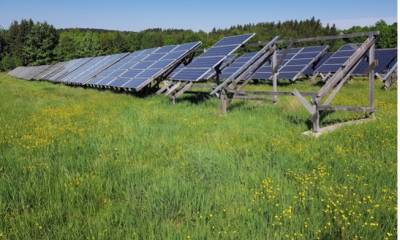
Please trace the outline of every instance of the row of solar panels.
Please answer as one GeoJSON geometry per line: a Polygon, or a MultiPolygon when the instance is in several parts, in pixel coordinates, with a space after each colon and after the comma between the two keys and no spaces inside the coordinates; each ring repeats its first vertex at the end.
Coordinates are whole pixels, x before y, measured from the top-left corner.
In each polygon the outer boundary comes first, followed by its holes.
{"type": "Polygon", "coordinates": [[[155,79],[162,77],[164,73],[174,70],[185,58],[199,47],[201,42],[193,42],[179,45],[173,45],[137,51],[130,53],[115,54],[106,56],[93,57],[76,59],[48,66],[26,67],[19,67],[9,72],[10,75],[29,80],[46,80],[54,82],[77,85],[106,86],[133,89],[138,91],[155,79]]]}
{"type": "MultiPolygon", "coordinates": [[[[138,91],[154,81],[160,79],[168,79],[176,81],[195,82],[215,77],[217,68],[221,69],[220,79],[225,79],[232,75],[235,71],[252,59],[258,53],[254,52],[246,53],[236,58],[233,54],[256,34],[247,34],[235,36],[225,37],[187,64],[183,64],[184,60],[190,59],[193,54],[202,42],[195,42],[178,45],[172,45],[126,53],[98,57],[77,59],[48,66],[26,67],[19,67],[9,72],[10,75],[25,79],[47,80],[69,84],[84,85],[99,87],[113,87],[129,89],[138,91]]],[[[285,49],[278,52],[279,65],[278,72],[278,79],[284,79],[295,80],[300,77],[322,73],[332,73],[338,70],[354,52],[358,47],[349,43],[333,53],[327,53],[329,46],[317,46],[285,49]]],[[[378,60],[377,73],[384,73],[397,62],[397,49],[377,49],[375,54],[378,60]]],[[[272,75],[271,62],[267,62],[255,71],[251,78],[256,79],[270,79],[272,75]]],[[[358,65],[353,74],[366,74],[368,67],[368,61],[365,57],[358,65]]]]}
{"type": "MultiPolygon", "coordinates": [[[[298,48],[292,48],[287,50],[283,50],[278,53],[278,57],[280,64],[278,70],[278,79],[283,80],[281,79],[295,80],[303,76],[309,76],[321,73],[325,74],[336,72],[356,50],[357,46],[349,44],[342,47],[333,53],[327,52],[328,46],[322,46],[298,48]]],[[[378,73],[386,73],[391,67],[397,63],[397,49],[377,49],[375,52],[375,57],[378,61],[378,66],[374,69],[378,73]]],[[[257,52],[252,52],[241,55],[236,61],[225,69],[222,73],[222,78],[226,78],[246,63],[257,52]]],[[[272,69],[271,62],[267,62],[256,71],[251,78],[261,80],[270,79],[272,76],[272,69]]],[[[366,75],[369,67],[367,56],[360,61],[352,73],[354,75],[366,75]]]]}
{"type": "Polygon", "coordinates": [[[91,58],[83,58],[55,64],[50,66],[28,67],[20,67],[15,69],[8,74],[25,79],[48,80],[54,82],[61,82],[67,84],[85,85],[101,87],[115,87],[139,91],[140,90],[157,79],[164,78],[168,78],[176,80],[187,79],[192,80],[209,79],[215,75],[214,67],[223,63],[239,48],[251,38],[255,34],[247,34],[235,36],[225,37],[199,56],[186,66],[181,64],[185,60],[190,59],[192,55],[202,42],[196,42],[177,45],[172,45],[156,48],[142,50],[131,53],[118,54],[91,58]]]}

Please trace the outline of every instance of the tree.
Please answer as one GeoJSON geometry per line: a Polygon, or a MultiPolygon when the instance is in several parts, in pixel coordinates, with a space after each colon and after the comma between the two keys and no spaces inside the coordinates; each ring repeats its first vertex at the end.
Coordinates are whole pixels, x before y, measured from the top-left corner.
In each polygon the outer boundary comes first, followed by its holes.
{"type": "Polygon", "coordinates": [[[65,33],[61,33],[59,38],[59,42],[55,50],[56,58],[56,60],[61,61],[70,60],[78,57],[79,56],[77,52],[78,51],[78,47],[75,38],[68,33],[66,31],[65,33]]]}
{"type": "Polygon", "coordinates": [[[3,56],[0,61],[0,71],[6,71],[14,68],[18,66],[22,65],[19,58],[18,57],[7,54],[3,56]]]}
{"type": "Polygon", "coordinates": [[[23,53],[23,49],[26,44],[28,34],[29,34],[34,25],[34,23],[31,19],[27,20],[24,19],[19,22],[18,21],[14,21],[10,26],[6,36],[6,40],[8,44],[10,54],[11,52],[14,57],[19,58],[19,62],[23,64],[27,64],[28,60],[24,58],[23,53]]]}
{"type": "Polygon", "coordinates": [[[39,65],[48,64],[52,62],[55,57],[54,50],[58,43],[58,33],[54,27],[46,23],[36,23],[32,28],[29,34],[28,34],[25,46],[23,48],[23,59],[25,59],[27,63],[34,65],[39,65]]]}
{"type": "Polygon", "coordinates": [[[99,38],[97,34],[93,32],[86,32],[82,37],[78,39],[78,53],[79,57],[84,57],[97,56],[102,54],[101,49],[99,38]]]}
{"type": "Polygon", "coordinates": [[[388,25],[385,21],[381,20],[382,21],[378,21],[375,25],[375,29],[380,32],[379,41],[378,39],[377,46],[379,48],[391,48],[396,46],[397,44],[397,24],[395,23],[391,25],[388,25]]]}
{"type": "MultiPolygon", "coordinates": [[[[397,41],[397,24],[388,24],[383,21],[377,22],[374,26],[366,27],[356,26],[346,30],[338,30],[335,25],[323,25],[320,20],[313,17],[309,19],[296,21],[292,20],[280,22],[265,22],[254,24],[237,25],[224,29],[213,28],[211,32],[197,31],[178,29],[162,29],[158,28],[150,29],[139,32],[126,32],[97,29],[65,29],[55,30],[52,26],[45,23],[35,23],[31,20],[14,21],[7,30],[0,29],[0,62],[7,66],[34,64],[45,64],[57,61],[62,61],[84,57],[90,57],[156,47],[172,44],[177,44],[195,41],[202,41],[204,49],[209,47],[225,36],[237,34],[256,33],[252,41],[265,41],[279,35],[281,39],[298,38],[327,35],[335,35],[341,32],[347,33],[354,32],[375,31],[379,30],[381,34],[377,42],[377,47],[382,48],[396,47],[397,41]]],[[[305,44],[329,44],[333,51],[345,43],[356,42],[362,42],[365,38],[358,38],[305,44]]],[[[252,50],[258,50],[255,46],[252,50]]]]}

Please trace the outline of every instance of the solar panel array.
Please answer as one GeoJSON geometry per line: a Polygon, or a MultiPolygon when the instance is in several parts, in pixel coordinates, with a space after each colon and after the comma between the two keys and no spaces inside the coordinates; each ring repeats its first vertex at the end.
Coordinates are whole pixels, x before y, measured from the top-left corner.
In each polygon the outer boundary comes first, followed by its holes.
{"type": "Polygon", "coordinates": [[[8,72],[8,74],[15,77],[19,77],[19,79],[21,74],[25,69],[27,67],[25,67],[19,66],[21,67],[16,67],[16,68],[8,72]]]}
{"type": "MultiPolygon", "coordinates": [[[[296,80],[300,76],[306,73],[307,69],[321,57],[327,50],[329,46],[311,46],[313,47],[294,48],[283,50],[278,53],[278,58],[280,62],[277,78],[280,79],[296,80]]],[[[267,62],[254,73],[253,79],[257,79],[262,80],[269,79],[273,76],[271,62],[267,62]]]]}
{"type": "Polygon", "coordinates": [[[59,81],[62,82],[72,84],[83,85],[102,71],[116,62],[127,55],[127,53],[120,54],[114,54],[112,55],[95,57],[89,60],[84,66],[77,69],[69,74],[65,76],[60,78],[59,81]]]}
{"type": "Polygon", "coordinates": [[[98,75],[89,81],[88,84],[100,86],[107,86],[139,90],[155,79],[159,77],[169,70],[173,69],[178,64],[190,53],[194,51],[197,47],[201,45],[201,42],[194,42],[178,45],[171,45],[157,48],[147,49],[135,52],[131,54],[98,75]]]}
{"type": "Polygon", "coordinates": [[[41,73],[34,77],[35,80],[49,80],[50,77],[62,70],[63,66],[67,63],[65,62],[60,62],[51,66],[41,73]]]}
{"type": "MultiPolygon", "coordinates": [[[[226,79],[256,56],[256,52],[246,53],[238,57],[232,54],[252,38],[256,34],[245,34],[236,36],[225,37],[185,66],[182,62],[201,45],[201,41],[177,45],[173,45],[141,50],[130,53],[124,53],[105,56],[82,58],[58,63],[50,66],[46,65],[33,67],[18,67],[8,73],[13,76],[29,80],[33,79],[40,80],[40,79],[71,84],[122,88],[131,89],[138,91],[156,79],[169,76],[169,80],[193,82],[210,79],[216,74],[216,67],[220,65],[221,71],[220,79],[226,79]]],[[[280,64],[278,71],[278,79],[285,79],[294,80],[300,76],[314,73],[332,73],[338,70],[356,50],[356,45],[347,44],[333,53],[326,53],[328,46],[319,46],[289,49],[278,52],[278,57],[280,64]]],[[[379,63],[376,69],[377,73],[383,73],[397,62],[397,49],[376,49],[376,57],[379,63]]],[[[252,79],[270,79],[272,75],[271,62],[267,62],[253,74],[252,79]]],[[[353,73],[357,74],[365,74],[368,68],[368,60],[366,57],[357,67],[353,73]]]]}
{"type": "Polygon", "coordinates": [[[202,54],[194,59],[191,63],[181,68],[177,71],[172,74],[170,80],[196,82],[194,81],[204,80],[208,79],[214,76],[215,68],[222,63],[239,48],[253,37],[256,34],[246,34],[242,35],[226,37],[222,39],[202,54]]]}
{"type": "Polygon", "coordinates": [[[23,79],[28,80],[32,80],[36,76],[47,69],[48,67],[49,69],[49,65],[44,65],[40,66],[36,66],[22,67],[18,67],[8,73],[9,75],[23,79]]]}
{"type": "Polygon", "coordinates": [[[47,80],[54,81],[58,82],[60,78],[61,79],[65,76],[69,74],[86,63],[91,60],[90,56],[89,58],[83,58],[71,60],[62,65],[56,73],[48,78],[47,80]]]}
{"type": "Polygon", "coordinates": [[[26,67],[19,67],[9,72],[10,75],[17,77],[26,79],[45,80],[56,82],[60,82],[68,84],[98,86],[109,86],[139,90],[157,78],[164,77],[169,74],[186,58],[200,46],[201,42],[195,42],[176,45],[171,45],[149,49],[142,50],[130,53],[124,53],[105,56],[82,58],[54,64],[50,66],[26,67]]]}
{"type": "Polygon", "coordinates": [[[349,58],[355,51],[357,47],[352,44],[348,44],[346,45],[345,45],[340,48],[335,52],[324,62],[315,70],[315,73],[333,73],[337,71],[349,58]]]}
{"type": "MultiPolygon", "coordinates": [[[[378,62],[378,64],[375,69],[375,72],[383,74],[384,73],[394,65],[397,61],[397,49],[376,49],[375,52],[375,58],[378,62]]],[[[368,68],[369,64],[368,59],[369,58],[365,57],[356,68],[353,73],[355,75],[363,75],[368,74],[368,68]]]]}
{"type": "Polygon", "coordinates": [[[154,47],[153,49],[147,49],[139,51],[134,52],[129,55],[102,72],[97,75],[88,82],[89,85],[100,86],[105,86],[122,87],[124,83],[125,83],[129,80],[128,76],[131,76],[128,74],[136,75],[130,71],[130,67],[134,66],[139,63],[140,60],[145,57],[150,53],[154,51],[154,47]],[[117,80],[123,77],[123,80],[117,80]],[[111,84],[115,81],[115,84],[111,84]]]}

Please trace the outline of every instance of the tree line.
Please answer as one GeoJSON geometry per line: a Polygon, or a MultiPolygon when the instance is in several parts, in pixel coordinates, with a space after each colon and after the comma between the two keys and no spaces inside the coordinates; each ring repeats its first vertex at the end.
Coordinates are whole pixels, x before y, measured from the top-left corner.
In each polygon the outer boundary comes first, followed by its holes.
{"type": "MultiPolygon", "coordinates": [[[[224,36],[240,34],[252,32],[256,33],[255,41],[265,41],[278,35],[282,38],[291,39],[316,36],[333,35],[350,32],[380,31],[381,34],[376,47],[383,48],[397,47],[397,23],[391,24],[380,21],[370,27],[353,27],[344,31],[340,31],[333,25],[323,25],[319,19],[311,18],[299,21],[294,20],[281,22],[271,22],[252,24],[238,25],[225,29],[214,29],[210,32],[174,29],[161,29],[157,28],[136,32],[103,30],[99,29],[57,29],[53,26],[45,22],[36,22],[29,20],[14,21],[8,29],[0,29],[0,70],[9,70],[18,66],[51,64],[57,62],[83,57],[96,56],[125,52],[171,44],[176,44],[194,41],[203,41],[203,47],[210,46],[224,36]]],[[[339,40],[329,45],[342,45],[343,40],[339,40]]],[[[354,42],[361,39],[353,39],[354,42]]]]}

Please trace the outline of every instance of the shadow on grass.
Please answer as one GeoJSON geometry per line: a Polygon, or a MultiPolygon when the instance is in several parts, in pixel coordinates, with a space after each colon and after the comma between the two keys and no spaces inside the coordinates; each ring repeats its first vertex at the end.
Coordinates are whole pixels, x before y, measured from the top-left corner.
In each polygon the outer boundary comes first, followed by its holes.
{"type": "MultiPolygon", "coordinates": [[[[360,120],[368,118],[368,114],[362,114],[359,116],[351,116],[353,117],[347,116],[348,117],[342,116],[338,116],[334,118],[330,119],[327,120],[326,118],[333,113],[335,112],[333,111],[331,112],[326,112],[321,114],[320,117],[320,127],[325,127],[331,125],[343,123],[353,121],[360,120]]],[[[312,129],[313,125],[311,120],[309,119],[311,118],[304,119],[304,117],[299,115],[288,115],[286,117],[290,123],[296,124],[296,125],[300,124],[304,124],[308,129],[312,129]]]]}
{"type": "Polygon", "coordinates": [[[145,98],[156,95],[155,94],[156,90],[152,88],[145,88],[138,92],[132,91],[126,89],[115,87],[96,86],[76,85],[67,85],[65,86],[76,88],[88,89],[95,90],[103,92],[110,92],[119,94],[123,94],[128,96],[132,96],[140,98],[145,98]]]}
{"type": "Polygon", "coordinates": [[[203,103],[212,97],[209,93],[193,93],[191,94],[187,94],[180,98],[178,98],[176,99],[176,103],[189,102],[192,104],[196,104],[197,105],[203,103]]]}
{"type": "MultiPolygon", "coordinates": [[[[273,86],[273,84],[271,80],[253,80],[253,84],[251,84],[257,86],[261,85],[264,85],[273,86]]],[[[295,84],[295,82],[287,80],[278,80],[278,87],[281,86],[281,87],[288,86],[295,84]]],[[[298,81],[300,80],[295,80],[298,81]]]]}

